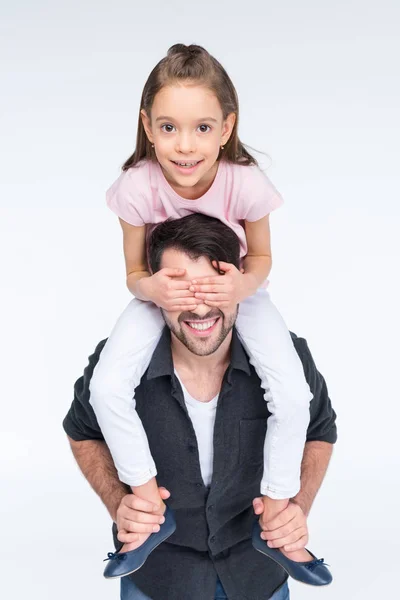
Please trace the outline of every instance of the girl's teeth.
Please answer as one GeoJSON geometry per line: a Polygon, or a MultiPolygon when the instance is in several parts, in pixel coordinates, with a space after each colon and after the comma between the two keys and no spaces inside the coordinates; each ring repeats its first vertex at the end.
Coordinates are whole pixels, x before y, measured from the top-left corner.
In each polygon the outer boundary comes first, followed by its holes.
{"type": "Polygon", "coordinates": [[[211,328],[215,323],[217,321],[215,320],[213,321],[212,321],[204,323],[193,323],[195,322],[188,323],[191,328],[201,331],[204,330],[211,328]]]}

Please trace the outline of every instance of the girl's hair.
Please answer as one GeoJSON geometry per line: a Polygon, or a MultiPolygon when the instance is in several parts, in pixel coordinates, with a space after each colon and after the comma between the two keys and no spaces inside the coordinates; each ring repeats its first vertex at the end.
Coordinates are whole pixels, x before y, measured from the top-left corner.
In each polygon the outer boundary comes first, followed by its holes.
{"type": "Polygon", "coordinates": [[[239,107],[237,94],[234,85],[222,65],[201,46],[193,45],[175,44],[168,51],[167,56],[160,61],[151,72],[145,84],[141,99],[139,114],[136,144],[136,148],[134,152],[123,165],[122,169],[126,170],[138,164],[142,159],[155,160],[155,154],[146,135],[140,113],[143,108],[149,117],[152,105],[156,94],[165,86],[180,82],[194,82],[207,87],[215,93],[223,112],[224,120],[231,113],[236,113],[236,120],[230,137],[228,141],[220,152],[219,158],[227,161],[244,165],[256,165],[257,161],[245,148],[238,136],[239,107]]]}

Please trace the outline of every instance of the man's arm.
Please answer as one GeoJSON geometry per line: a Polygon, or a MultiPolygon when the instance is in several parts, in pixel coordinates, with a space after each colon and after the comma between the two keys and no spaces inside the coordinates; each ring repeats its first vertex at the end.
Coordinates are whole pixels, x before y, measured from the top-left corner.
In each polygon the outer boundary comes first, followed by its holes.
{"type": "Polygon", "coordinates": [[[117,510],[121,503],[122,498],[130,492],[129,488],[119,480],[111,455],[107,446],[103,441],[95,440],[75,441],[69,437],[72,452],[77,463],[83,474],[93,489],[103,502],[114,522],[117,520],[117,510]]]}
{"type": "Polygon", "coordinates": [[[298,494],[291,500],[300,506],[304,514],[308,516],[312,505],[325,476],[333,450],[333,445],[326,442],[312,441],[305,444],[301,468],[301,488],[298,494]]]}

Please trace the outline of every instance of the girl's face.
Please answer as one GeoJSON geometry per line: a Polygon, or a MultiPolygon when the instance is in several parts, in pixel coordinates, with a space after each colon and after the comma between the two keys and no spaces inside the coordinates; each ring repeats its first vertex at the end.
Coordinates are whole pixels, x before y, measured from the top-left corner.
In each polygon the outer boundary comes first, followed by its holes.
{"type": "Polygon", "coordinates": [[[159,91],[155,97],[149,118],[145,111],[141,111],[142,120],[149,141],[153,144],[156,156],[169,183],[182,195],[189,197],[196,195],[196,191],[201,194],[212,182],[217,170],[217,160],[221,146],[229,140],[235,121],[235,113],[230,114],[224,121],[221,107],[216,96],[210,89],[199,85],[167,85],[159,91]]]}

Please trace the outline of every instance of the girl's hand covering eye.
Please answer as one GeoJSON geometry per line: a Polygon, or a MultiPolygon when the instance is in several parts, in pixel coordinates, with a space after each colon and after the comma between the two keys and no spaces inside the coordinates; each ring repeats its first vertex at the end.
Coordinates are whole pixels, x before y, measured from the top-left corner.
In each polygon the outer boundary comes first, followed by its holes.
{"type": "MultiPolygon", "coordinates": [[[[189,290],[194,293],[195,298],[203,301],[206,305],[214,307],[223,308],[240,303],[248,294],[246,279],[242,269],[238,270],[235,265],[221,261],[219,264],[220,270],[224,271],[223,275],[199,278],[191,281],[189,290]]],[[[217,267],[217,263],[214,261],[212,266],[217,267]]]]}
{"type": "Polygon", "coordinates": [[[141,280],[146,298],[153,302],[162,309],[173,312],[177,311],[181,312],[194,310],[200,302],[194,298],[194,292],[189,290],[190,285],[190,281],[178,280],[185,275],[185,269],[175,268],[163,268],[152,276],[141,280]]]}

